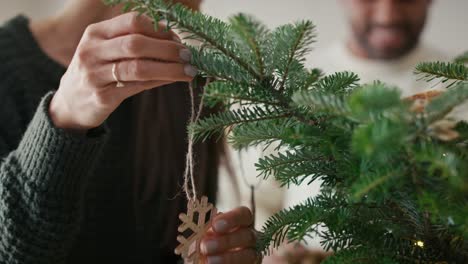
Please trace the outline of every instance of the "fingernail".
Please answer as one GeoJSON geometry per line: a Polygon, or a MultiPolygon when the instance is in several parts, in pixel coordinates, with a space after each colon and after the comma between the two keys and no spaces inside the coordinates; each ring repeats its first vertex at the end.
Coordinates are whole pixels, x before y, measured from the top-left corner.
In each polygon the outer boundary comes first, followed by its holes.
{"type": "Polygon", "coordinates": [[[207,258],[207,263],[210,264],[222,264],[222,258],[219,256],[212,256],[207,258]]]}
{"type": "Polygon", "coordinates": [[[202,250],[204,253],[205,254],[212,254],[216,252],[218,248],[218,243],[216,241],[212,240],[209,240],[202,243],[202,250]]]}
{"type": "Polygon", "coordinates": [[[160,24],[163,28],[167,28],[169,24],[167,21],[168,20],[162,19],[164,20],[159,21],[159,26],[160,24]]]}
{"type": "Polygon", "coordinates": [[[191,60],[192,55],[190,51],[191,50],[185,49],[181,49],[179,53],[180,58],[184,61],[186,62],[190,62],[191,60]]]}
{"type": "Polygon", "coordinates": [[[181,43],[181,39],[177,36],[173,36],[172,39],[177,42],[181,43]]]}
{"type": "Polygon", "coordinates": [[[198,73],[198,69],[193,66],[189,64],[186,64],[184,68],[185,74],[188,76],[195,77],[198,73]]]}
{"type": "Polygon", "coordinates": [[[228,223],[224,220],[218,220],[220,221],[215,221],[214,226],[215,231],[218,232],[227,232],[228,227],[228,223]]]}

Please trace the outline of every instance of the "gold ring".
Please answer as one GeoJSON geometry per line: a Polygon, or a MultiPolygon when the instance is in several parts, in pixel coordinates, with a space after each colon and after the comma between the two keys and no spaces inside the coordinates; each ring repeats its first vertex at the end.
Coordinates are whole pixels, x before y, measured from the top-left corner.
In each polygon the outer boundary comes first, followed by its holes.
{"type": "Polygon", "coordinates": [[[114,63],[112,69],[112,75],[116,83],[116,87],[120,88],[125,86],[125,84],[119,80],[117,72],[117,63],[114,63]]]}

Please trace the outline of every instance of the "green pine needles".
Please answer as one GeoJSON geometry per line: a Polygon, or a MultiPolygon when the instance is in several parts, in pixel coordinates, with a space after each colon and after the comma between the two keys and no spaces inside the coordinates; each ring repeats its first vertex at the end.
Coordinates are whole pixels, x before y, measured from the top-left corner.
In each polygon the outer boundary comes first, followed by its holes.
{"type": "Polygon", "coordinates": [[[258,243],[258,250],[266,254],[286,240],[301,240],[308,236],[319,238],[323,247],[336,253],[324,263],[468,263],[468,124],[462,121],[452,120],[448,114],[456,107],[468,99],[468,80],[467,53],[452,63],[421,63],[415,71],[425,80],[439,79],[449,85],[444,93],[419,108],[410,100],[402,100],[399,90],[380,82],[362,85],[355,73],[343,72],[325,76],[317,69],[308,70],[304,66],[304,59],[315,39],[314,25],[309,20],[286,25],[271,31],[252,17],[242,14],[234,16],[227,23],[200,13],[193,12],[179,4],[173,5],[160,0],[109,0],[111,4],[126,3],[127,7],[149,15],[155,20],[166,19],[169,27],[188,33],[188,38],[198,40],[203,44],[192,48],[193,63],[204,76],[214,80],[204,88],[207,105],[223,104],[229,106],[235,103],[238,108],[213,115],[190,126],[190,130],[198,140],[229,133],[228,140],[238,148],[276,143],[278,153],[261,159],[257,165],[260,175],[265,178],[273,177],[283,185],[306,184],[319,180],[322,186],[322,193],[292,208],[281,211],[267,222],[258,243]]]}

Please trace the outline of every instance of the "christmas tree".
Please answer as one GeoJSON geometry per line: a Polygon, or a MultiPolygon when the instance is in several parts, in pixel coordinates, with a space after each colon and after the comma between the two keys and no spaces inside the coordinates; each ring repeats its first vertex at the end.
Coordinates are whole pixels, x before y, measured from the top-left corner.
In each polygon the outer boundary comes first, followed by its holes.
{"type": "Polygon", "coordinates": [[[315,39],[314,25],[308,20],[281,26],[271,31],[253,17],[243,14],[234,16],[227,22],[190,10],[178,4],[173,5],[161,0],[109,0],[111,4],[126,3],[126,7],[148,15],[156,21],[164,19],[169,27],[187,33],[187,38],[201,41],[201,46],[190,47],[193,55],[192,62],[204,76],[212,80],[205,88],[204,99],[208,106],[220,104],[227,106],[235,104],[240,108],[216,114],[192,124],[189,129],[198,141],[227,134],[229,142],[239,149],[258,145],[267,146],[275,143],[278,153],[261,159],[256,165],[261,177],[273,177],[284,186],[321,181],[322,193],[296,206],[277,213],[266,223],[258,243],[258,250],[265,254],[284,241],[299,241],[309,236],[319,238],[324,248],[336,252],[324,263],[468,263],[468,123],[453,119],[449,113],[468,99],[468,52],[451,63],[421,63],[414,72],[429,81],[439,79],[448,87],[442,92],[431,92],[403,100],[398,89],[379,82],[361,85],[357,75],[350,72],[341,72],[326,76],[318,69],[305,69],[304,59],[315,39]]]}

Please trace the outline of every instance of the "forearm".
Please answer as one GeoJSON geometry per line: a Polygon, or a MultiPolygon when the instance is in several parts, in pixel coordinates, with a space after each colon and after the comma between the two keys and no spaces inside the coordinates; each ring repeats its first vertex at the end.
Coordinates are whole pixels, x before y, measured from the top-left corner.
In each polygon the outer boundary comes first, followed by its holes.
{"type": "Polygon", "coordinates": [[[104,132],[91,138],[83,135],[73,135],[54,127],[48,115],[47,108],[52,95],[50,93],[41,103],[35,115],[16,150],[10,152],[0,165],[0,263],[63,263],[79,229],[83,199],[87,179],[92,170],[99,156],[106,137],[104,132]]]}

